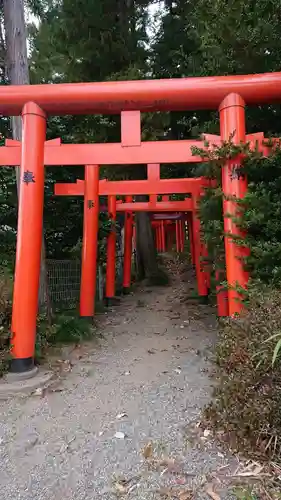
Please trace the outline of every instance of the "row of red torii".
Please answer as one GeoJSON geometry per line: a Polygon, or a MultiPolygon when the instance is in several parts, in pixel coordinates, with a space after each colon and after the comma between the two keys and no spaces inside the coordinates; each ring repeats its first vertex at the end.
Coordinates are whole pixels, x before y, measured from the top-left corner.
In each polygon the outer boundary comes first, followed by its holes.
{"type": "MultiPolygon", "coordinates": [[[[125,291],[131,286],[132,239],[133,231],[133,214],[138,211],[157,212],[166,212],[168,220],[177,212],[191,216],[186,218],[189,224],[189,234],[192,245],[191,250],[195,266],[198,286],[198,292],[200,296],[208,296],[209,280],[207,271],[202,265],[202,257],[206,253],[200,237],[200,222],[197,216],[197,205],[200,194],[209,183],[205,178],[160,179],[160,164],[147,164],[147,180],[134,180],[116,181],[98,180],[98,166],[90,165],[85,166],[85,181],[79,180],[75,183],[60,183],[55,185],[55,194],[62,196],[67,195],[84,196],[84,221],[81,282],[80,311],[81,316],[93,316],[94,312],[97,240],[97,218],[99,210],[99,195],[108,195],[108,212],[111,219],[116,221],[116,211],[125,212],[124,243],[124,266],[123,287],[125,291]],[[189,194],[190,196],[181,201],[170,201],[169,194],[161,194],[166,193],[189,194]],[[133,201],[133,196],[136,192],[141,195],[150,193],[148,202],[139,202],[133,201]],[[126,195],[124,200],[116,200],[116,193],[126,195]],[[160,191],[162,200],[157,202],[157,195],[160,191]],[[87,183],[93,188],[87,192],[87,183]]],[[[106,282],[106,298],[108,303],[115,295],[116,239],[116,234],[113,228],[107,239],[106,282]]],[[[154,220],[156,245],[159,250],[163,251],[165,247],[165,227],[163,217],[159,226],[154,220]]],[[[175,221],[177,251],[182,250],[184,231],[183,220],[175,221]]],[[[223,315],[221,305],[219,314],[223,315]]],[[[228,315],[224,306],[224,315],[228,315]]],[[[217,297],[221,299],[221,293],[217,297]]]]}
{"type": "MultiPolygon", "coordinates": [[[[116,220],[116,211],[125,212],[124,259],[123,287],[125,292],[131,285],[132,238],[133,234],[133,214],[139,211],[177,213],[185,214],[188,225],[192,259],[195,266],[199,297],[208,296],[210,279],[209,273],[203,262],[207,252],[200,234],[200,221],[197,213],[199,197],[203,194],[205,188],[210,186],[210,181],[203,177],[193,178],[160,179],[160,163],[148,163],[147,168],[147,180],[137,180],[109,181],[105,179],[99,180],[99,165],[89,164],[85,165],[85,180],[78,179],[75,183],[56,183],[54,194],[60,196],[84,196],[84,216],[80,300],[80,317],[94,317],[95,309],[97,254],[99,196],[108,196],[108,212],[112,221],[116,220]],[[133,196],[149,194],[149,202],[133,202],[133,196]],[[182,194],[189,195],[184,200],[170,201],[171,194],[182,194]],[[126,198],[123,202],[115,198],[122,195],[126,198]],[[161,192],[162,201],[158,201],[158,196],[161,192]]],[[[203,141],[176,141],[140,143],[140,111],[135,111],[121,112],[121,143],[119,147],[123,149],[123,161],[130,165],[136,147],[141,148],[138,163],[151,157],[149,149],[153,152],[153,159],[159,156],[163,157],[163,149],[170,152],[165,156],[171,161],[199,162],[204,160],[192,154],[192,147],[208,149],[207,142],[212,147],[221,143],[221,137],[212,135],[205,135],[203,141]],[[148,146],[148,152],[141,150],[144,146],[148,146]]],[[[62,145],[60,139],[45,141],[45,162],[49,165],[75,165],[82,151],[89,149],[89,154],[93,148],[93,157],[96,157],[96,148],[100,147],[99,158],[109,150],[103,162],[119,163],[115,154],[116,144],[100,144],[62,145]]],[[[106,286],[106,298],[109,302],[115,295],[116,239],[116,233],[113,228],[107,239],[106,286]]],[[[1,164],[17,165],[20,161],[21,142],[7,139],[2,150],[1,164]]],[[[217,309],[219,317],[229,315],[229,306],[227,293],[218,285],[217,290],[217,309]]],[[[25,170],[22,181],[30,198],[30,203],[34,203],[34,196],[32,192],[36,187],[35,171],[25,170]]],[[[154,221],[156,245],[161,252],[164,248],[164,223],[159,225],[154,221]]],[[[182,251],[183,239],[183,226],[175,221],[177,249],[182,251]]],[[[245,137],[247,141],[263,143],[263,134],[257,134],[245,137]]],[[[231,315],[241,310],[241,301],[231,302],[232,306],[231,315]]],[[[241,272],[240,264],[236,256],[231,265],[241,272]]],[[[225,209],[233,213],[234,209],[232,200],[225,209]]],[[[231,185],[236,180],[232,174],[231,185]]],[[[33,301],[37,300],[37,296],[33,296],[33,301]]]]}
{"type": "MultiPolygon", "coordinates": [[[[44,192],[44,165],[80,165],[85,167],[85,179],[70,186],[56,186],[56,194],[67,194],[84,195],[84,217],[81,288],[81,313],[88,316],[93,314],[99,204],[99,195],[108,195],[108,212],[115,217],[116,210],[123,210],[128,214],[141,210],[191,213],[193,243],[199,293],[207,289],[208,279],[200,266],[201,257],[205,258],[205,251],[200,239],[200,224],[196,210],[198,200],[208,181],[202,178],[192,179],[159,179],[159,165],[163,163],[199,163],[203,159],[192,154],[192,147],[205,149],[205,141],[141,141],[141,112],[195,109],[220,109],[220,136],[207,137],[211,144],[218,144],[231,138],[235,144],[248,141],[256,145],[267,155],[267,150],[263,143],[263,134],[246,135],[245,124],[245,104],[261,104],[281,101],[281,72],[272,74],[155,81],[23,86],[3,86],[0,91],[0,113],[6,115],[22,115],[23,123],[22,144],[9,140],[0,150],[0,165],[20,166],[20,190],[12,319],[12,357],[11,370],[15,372],[26,372],[32,370],[34,361],[43,222],[44,192]],[[68,114],[121,113],[121,142],[112,144],[61,144],[59,140],[46,141],[46,113],[55,115],[68,114]],[[148,166],[148,180],[130,181],[99,181],[99,165],[130,165],[143,164],[148,166]],[[133,196],[140,194],[151,195],[148,203],[127,201],[116,205],[116,195],[133,196]],[[157,195],[169,195],[187,193],[191,196],[182,201],[157,201],[157,195]]],[[[248,275],[243,266],[243,256],[247,254],[247,250],[236,244],[234,236],[241,235],[234,219],[237,209],[235,198],[244,198],[247,188],[246,176],[236,175],[240,159],[236,158],[226,162],[222,170],[222,186],[225,197],[223,203],[225,242],[228,312],[231,316],[241,311],[241,301],[237,285],[243,288],[247,287],[248,275]]],[[[109,236],[107,263],[108,283],[113,283],[113,269],[115,238],[113,230],[109,236]]]]}

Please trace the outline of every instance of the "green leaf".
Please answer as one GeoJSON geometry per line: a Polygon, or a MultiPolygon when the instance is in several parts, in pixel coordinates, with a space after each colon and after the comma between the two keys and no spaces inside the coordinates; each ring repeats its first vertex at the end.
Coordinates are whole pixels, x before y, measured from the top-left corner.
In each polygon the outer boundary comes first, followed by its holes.
{"type": "Polygon", "coordinates": [[[275,347],[274,350],[272,360],[272,365],[273,367],[275,363],[278,355],[281,348],[281,337],[278,342],[277,342],[275,347]]]}

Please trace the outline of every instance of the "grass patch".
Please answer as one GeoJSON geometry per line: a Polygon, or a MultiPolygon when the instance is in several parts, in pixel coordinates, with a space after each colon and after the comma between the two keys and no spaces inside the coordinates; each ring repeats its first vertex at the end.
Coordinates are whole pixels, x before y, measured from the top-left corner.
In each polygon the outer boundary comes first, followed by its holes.
{"type": "Polygon", "coordinates": [[[56,345],[63,345],[71,343],[75,344],[88,339],[92,338],[94,331],[93,323],[87,319],[74,315],[73,311],[68,313],[59,314],[55,317],[52,326],[48,325],[46,319],[45,315],[41,315],[38,320],[38,327],[35,352],[35,356],[37,361],[45,357],[48,347],[56,345]]]}
{"type": "Polygon", "coordinates": [[[9,365],[10,359],[10,327],[12,311],[12,282],[9,276],[4,272],[6,271],[1,271],[0,274],[0,378],[7,370],[9,365]]]}
{"type": "Polygon", "coordinates": [[[219,341],[216,348],[217,382],[214,401],[206,408],[205,414],[207,419],[219,432],[219,436],[228,443],[233,451],[239,451],[261,459],[273,459],[277,462],[281,462],[281,351],[273,359],[281,329],[281,302],[279,290],[274,290],[259,283],[250,287],[247,311],[239,317],[225,320],[221,328],[219,341]]]}

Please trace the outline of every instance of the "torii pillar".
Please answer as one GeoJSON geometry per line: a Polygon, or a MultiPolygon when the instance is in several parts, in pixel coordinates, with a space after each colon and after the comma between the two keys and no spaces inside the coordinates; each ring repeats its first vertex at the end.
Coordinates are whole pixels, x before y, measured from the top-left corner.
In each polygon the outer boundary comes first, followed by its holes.
{"type": "Polygon", "coordinates": [[[18,215],[17,239],[15,273],[13,296],[12,324],[11,328],[12,336],[11,342],[12,346],[11,371],[17,373],[31,372],[34,368],[34,358],[36,334],[36,323],[37,319],[41,256],[43,221],[44,191],[44,145],[46,137],[46,117],[44,112],[36,103],[30,102],[24,106],[22,113],[23,129],[20,174],[20,181],[18,215]]]}
{"type": "MultiPolygon", "coordinates": [[[[244,268],[243,261],[248,252],[245,247],[237,245],[234,238],[244,236],[235,223],[234,218],[237,218],[239,214],[239,205],[234,199],[243,199],[247,192],[247,180],[245,175],[241,170],[241,158],[237,157],[233,159],[228,160],[222,170],[222,185],[224,197],[223,203],[225,242],[226,266],[226,272],[228,285],[229,313],[230,316],[240,313],[243,308],[240,294],[236,287],[245,289],[249,278],[248,274],[244,268]]],[[[238,145],[246,142],[245,121],[245,102],[239,95],[234,93],[228,95],[222,102],[219,109],[220,113],[220,119],[221,137],[223,141],[231,141],[238,145]]]]}

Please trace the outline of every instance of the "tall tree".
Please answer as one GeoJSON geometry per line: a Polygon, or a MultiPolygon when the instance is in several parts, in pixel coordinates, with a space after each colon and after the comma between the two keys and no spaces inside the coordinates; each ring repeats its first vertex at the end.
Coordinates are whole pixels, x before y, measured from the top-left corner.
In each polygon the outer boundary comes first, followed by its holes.
{"type": "MultiPolygon", "coordinates": [[[[147,70],[147,50],[146,46],[147,38],[146,28],[149,0],[83,0],[79,2],[72,0],[64,0],[60,2],[52,2],[52,6],[44,15],[38,31],[34,33],[32,45],[31,77],[33,82],[72,82],[137,79],[145,77],[147,70]]],[[[69,117],[49,121],[50,130],[52,134],[59,129],[65,141],[78,142],[111,142],[120,140],[120,116],[109,117],[98,115],[93,116],[69,117]]],[[[152,268],[154,276],[157,265],[155,253],[151,252],[149,257],[147,250],[143,248],[143,259],[146,276],[150,275],[152,268]]],[[[139,227],[146,232],[145,241],[150,241],[149,249],[153,246],[152,234],[149,230],[149,217],[141,217],[142,222],[139,227]]],[[[69,231],[72,235],[81,233],[81,227],[77,233],[77,213],[73,220],[73,231],[69,231]]],[[[54,218],[49,218],[51,234],[58,233],[53,226],[54,218]]],[[[103,174],[109,177],[115,174],[114,169],[110,168],[103,174]]],[[[69,207],[77,203],[73,199],[68,206],[73,214],[76,212],[69,207]]],[[[71,177],[77,176],[77,169],[72,169],[71,177]]],[[[57,207],[66,201],[57,200],[57,207]]],[[[52,171],[52,176],[62,175],[52,171]]],[[[48,212],[51,205],[51,200],[47,207],[48,212]]],[[[68,227],[72,223],[68,219],[68,227]]]]}
{"type": "MultiPolygon", "coordinates": [[[[30,83],[27,51],[27,40],[24,10],[24,4],[23,0],[3,0],[4,22],[5,29],[6,61],[7,78],[10,84],[15,85],[27,85],[30,83]]],[[[47,284],[47,271],[46,266],[44,236],[42,238],[41,265],[41,288],[43,297],[46,298],[48,317],[50,321],[52,314],[47,284]]],[[[13,138],[17,140],[22,140],[22,123],[20,117],[12,117],[12,130],[13,138]]],[[[16,176],[18,195],[20,188],[20,170],[17,166],[16,171],[16,176]]]]}
{"type": "MultiPolygon", "coordinates": [[[[159,29],[153,49],[154,74],[161,77],[201,76],[254,73],[280,70],[281,49],[280,30],[281,2],[270,0],[196,0],[196,2],[187,2],[183,0],[173,0],[165,11],[159,29]]],[[[254,132],[263,130],[273,134],[280,131],[281,115],[280,106],[263,106],[247,111],[248,125],[248,130],[254,132]]],[[[215,115],[200,112],[196,114],[197,118],[194,123],[190,113],[172,115],[172,127],[176,136],[183,130],[186,136],[190,131],[198,132],[203,130],[207,131],[218,132],[218,122],[215,115]]]]}

